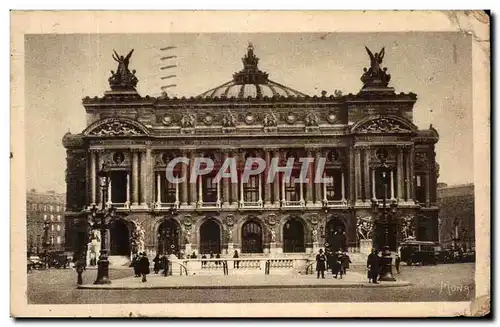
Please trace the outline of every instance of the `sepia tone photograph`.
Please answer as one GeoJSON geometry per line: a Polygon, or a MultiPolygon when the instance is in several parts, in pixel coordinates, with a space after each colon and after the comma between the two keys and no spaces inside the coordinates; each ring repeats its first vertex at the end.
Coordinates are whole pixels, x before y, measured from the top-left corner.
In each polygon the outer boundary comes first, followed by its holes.
{"type": "MultiPolygon", "coordinates": [[[[13,146],[14,156],[24,157],[12,172],[24,181],[13,188],[13,203],[22,203],[23,210],[11,217],[16,274],[11,283],[25,288],[15,304],[19,316],[221,316],[295,316],[272,310],[273,305],[306,304],[310,310],[301,315],[339,316],[327,303],[354,305],[340,316],[381,316],[364,308],[391,302],[384,316],[398,316],[407,308],[407,316],[477,314],[476,304],[488,314],[489,302],[489,20],[485,13],[435,13],[437,22],[470,20],[481,23],[483,34],[450,29],[370,31],[369,19],[365,30],[319,32],[315,24],[325,23],[325,16],[350,18],[337,11],[312,14],[311,30],[287,30],[251,31],[257,21],[271,19],[263,13],[246,14],[257,18],[235,28],[180,28],[161,32],[131,31],[110,26],[110,31],[78,30],[16,31],[15,27],[32,13],[13,13],[15,64],[23,67],[13,71],[12,95],[23,103],[12,108],[12,131],[23,135],[13,146]],[[227,308],[257,304],[249,314],[227,308]],[[479,82],[488,99],[474,97],[479,82]],[[161,311],[166,303],[180,306],[174,311],[161,311]],[[80,304],[90,311],[77,311],[80,304]]],[[[31,19],[45,19],[49,27],[68,28],[70,19],[94,17],[97,26],[107,19],[94,12],[38,14],[31,19]]],[[[165,17],[198,19],[217,23],[200,12],[182,13],[167,12],[165,17]]],[[[228,23],[243,11],[224,16],[228,23]]],[[[151,13],[151,26],[162,17],[151,13]]],[[[368,18],[383,20],[373,11],[368,18]]],[[[136,17],[147,22],[147,12],[136,17]]],[[[293,19],[281,12],[284,22],[293,19]]],[[[391,13],[396,20],[405,14],[391,13]]]]}

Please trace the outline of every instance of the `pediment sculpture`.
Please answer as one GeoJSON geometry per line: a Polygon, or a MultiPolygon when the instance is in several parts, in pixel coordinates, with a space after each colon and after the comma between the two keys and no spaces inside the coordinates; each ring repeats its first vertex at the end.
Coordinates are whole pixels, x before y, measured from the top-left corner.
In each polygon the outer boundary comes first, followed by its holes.
{"type": "Polygon", "coordinates": [[[264,118],[263,123],[264,127],[275,127],[278,125],[278,121],[276,116],[274,113],[270,112],[271,113],[266,114],[264,118]]]}
{"type": "Polygon", "coordinates": [[[415,236],[415,220],[413,216],[403,216],[401,220],[401,230],[403,238],[403,239],[407,239],[411,238],[415,236]]]}
{"type": "Polygon", "coordinates": [[[134,50],[133,48],[126,56],[120,55],[114,50],[113,58],[118,64],[117,71],[111,71],[112,76],[109,79],[109,83],[112,90],[123,90],[134,89],[138,83],[138,79],[135,75],[135,70],[130,71],[128,67],[130,59],[134,50]]]}
{"type": "Polygon", "coordinates": [[[195,116],[192,114],[184,114],[181,119],[180,124],[182,128],[194,128],[195,126],[195,116]]]}
{"type": "Polygon", "coordinates": [[[364,68],[364,73],[361,78],[361,80],[364,84],[365,87],[387,87],[391,77],[390,74],[387,74],[387,68],[380,68],[385,54],[385,48],[382,48],[379,53],[372,53],[365,45],[365,48],[370,58],[370,69],[364,68]]]}
{"type": "Polygon", "coordinates": [[[89,135],[98,136],[124,136],[143,135],[145,134],[141,129],[129,123],[119,120],[115,120],[101,125],[90,132],[89,135]]]}
{"type": "Polygon", "coordinates": [[[362,217],[357,217],[356,227],[357,233],[360,239],[370,239],[372,235],[373,231],[374,224],[373,223],[372,217],[368,216],[360,216],[362,217]]]}
{"type": "Polygon", "coordinates": [[[306,126],[310,127],[314,126],[318,126],[319,122],[319,120],[316,114],[312,112],[306,116],[305,121],[306,126]]]}
{"type": "Polygon", "coordinates": [[[232,113],[228,112],[223,116],[222,121],[222,126],[226,128],[231,128],[236,126],[236,118],[232,113]]]}
{"type": "Polygon", "coordinates": [[[363,124],[355,130],[359,133],[405,133],[412,132],[410,128],[402,123],[394,119],[388,118],[378,118],[380,119],[371,120],[363,124]]]}

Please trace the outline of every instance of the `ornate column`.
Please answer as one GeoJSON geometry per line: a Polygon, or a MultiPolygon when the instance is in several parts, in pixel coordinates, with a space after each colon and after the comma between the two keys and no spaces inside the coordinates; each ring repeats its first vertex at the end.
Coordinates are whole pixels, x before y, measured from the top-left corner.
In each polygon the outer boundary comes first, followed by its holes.
{"type": "Polygon", "coordinates": [[[147,169],[146,150],[141,148],[140,157],[140,205],[143,207],[147,206],[146,194],[147,184],[147,169]]]}
{"type": "Polygon", "coordinates": [[[91,205],[96,204],[97,204],[97,198],[96,200],[97,194],[97,188],[96,190],[97,183],[96,162],[96,151],[92,150],[90,150],[90,175],[91,195],[91,205]]]}
{"type": "MultiPolygon", "coordinates": [[[[223,178],[221,179],[222,189],[223,187],[222,192],[223,201],[222,206],[226,207],[229,206],[229,202],[230,198],[229,192],[231,180],[230,178],[223,178]]],[[[228,162],[229,155],[229,151],[226,149],[223,150],[224,156],[224,162],[228,162]]]]}
{"type": "Polygon", "coordinates": [[[415,172],[414,173],[415,165],[415,150],[413,145],[410,149],[410,174],[410,180],[409,178],[410,184],[410,198],[413,199],[415,198],[415,184],[414,180],[415,172]]]}
{"type": "Polygon", "coordinates": [[[378,199],[376,197],[376,181],[375,170],[372,170],[372,199],[374,200],[378,199]]]}
{"type": "Polygon", "coordinates": [[[138,197],[139,185],[138,186],[139,177],[138,179],[139,173],[139,162],[138,157],[139,153],[135,150],[136,149],[132,150],[132,206],[137,206],[138,204],[138,197]]]}
{"type": "Polygon", "coordinates": [[[403,152],[404,146],[398,145],[400,146],[397,146],[398,153],[397,162],[397,184],[398,182],[397,189],[397,198],[400,200],[404,199],[403,192],[404,175],[403,160],[403,152]]]}
{"type": "Polygon", "coordinates": [[[153,167],[154,163],[153,160],[152,151],[150,147],[151,143],[150,141],[146,141],[146,146],[147,146],[145,154],[145,162],[144,171],[145,177],[144,184],[145,204],[148,205],[153,202],[154,184],[154,171],[153,167]]]}
{"type": "MultiPolygon", "coordinates": [[[[314,202],[316,206],[321,206],[322,204],[321,184],[322,183],[314,183],[315,189],[315,193],[314,202]]],[[[315,153],[315,163],[314,161],[315,174],[317,173],[322,174],[322,172],[317,172],[317,168],[319,164],[319,160],[320,160],[322,154],[322,150],[321,149],[317,149],[315,153]]],[[[316,175],[315,178],[316,180],[316,175]]]]}
{"type": "Polygon", "coordinates": [[[410,165],[410,155],[411,157],[410,147],[407,147],[405,153],[405,159],[406,157],[405,164],[405,186],[406,192],[405,197],[406,201],[408,201],[412,198],[411,195],[411,189],[412,181],[410,165]]]}
{"type": "MultiPolygon", "coordinates": [[[[188,174],[188,165],[184,163],[181,163],[181,178],[185,179],[183,183],[179,185],[181,188],[181,194],[180,203],[181,201],[180,207],[184,207],[188,205],[188,189],[190,176],[188,174]]],[[[181,154],[183,157],[187,157],[188,154],[187,151],[182,151],[181,154]]]]}
{"type": "Polygon", "coordinates": [[[355,195],[356,201],[361,200],[362,198],[362,193],[361,172],[361,150],[359,147],[355,147],[354,149],[355,163],[355,195]]]}
{"type": "MultiPolygon", "coordinates": [[[[280,191],[280,173],[276,174],[275,178],[273,182],[273,200],[274,198],[273,206],[275,207],[279,207],[280,205],[280,198],[281,200],[280,191]]],[[[275,159],[279,161],[280,155],[280,150],[276,149],[273,154],[275,159]]]]}
{"type": "MultiPolygon", "coordinates": [[[[156,181],[157,191],[156,195],[157,195],[156,199],[156,203],[159,204],[161,203],[161,176],[160,172],[157,172],[156,175],[156,181]]],[[[129,186],[128,185],[128,174],[127,177],[127,190],[129,186]]]]}
{"type": "MultiPolygon", "coordinates": [[[[308,168],[307,177],[308,180],[307,184],[306,201],[306,205],[309,206],[313,204],[313,191],[314,193],[313,186],[313,170],[314,166],[311,162],[308,168]]],[[[309,148],[307,151],[307,156],[308,158],[312,158],[312,152],[309,148]]]]}
{"type": "Polygon", "coordinates": [[[355,175],[355,163],[354,148],[350,145],[348,152],[349,150],[349,154],[348,175],[348,181],[349,199],[352,201],[356,199],[355,182],[356,184],[355,175]]]}
{"type": "Polygon", "coordinates": [[[391,182],[390,189],[390,197],[391,195],[390,199],[392,200],[396,199],[394,197],[394,171],[392,168],[390,171],[390,184],[391,182]]]}
{"type": "Polygon", "coordinates": [[[271,163],[270,154],[270,149],[264,149],[265,153],[265,157],[266,167],[264,171],[263,182],[264,180],[264,200],[265,206],[267,206],[271,205],[271,183],[268,182],[268,178],[270,163],[271,163]]]}
{"type": "Polygon", "coordinates": [[[344,169],[342,169],[341,174],[341,199],[342,203],[344,203],[346,202],[345,193],[345,176],[344,169]]]}
{"type": "Polygon", "coordinates": [[[127,170],[126,181],[126,201],[125,206],[127,209],[130,205],[130,174],[127,170]]]}
{"type": "Polygon", "coordinates": [[[426,205],[427,207],[430,206],[430,172],[428,168],[425,176],[425,180],[426,198],[426,205]]]}
{"type": "MultiPolygon", "coordinates": [[[[238,206],[238,183],[231,183],[231,206],[236,207],[238,206]]],[[[236,175],[239,182],[239,155],[237,151],[238,150],[232,150],[232,156],[234,159],[236,163],[236,170],[237,168],[236,175]]]]}
{"type": "Polygon", "coordinates": [[[198,176],[198,207],[201,207],[203,204],[203,183],[202,176],[198,176]]]}
{"type": "MultiPolygon", "coordinates": [[[[190,179],[189,181],[189,185],[190,193],[189,203],[187,204],[195,206],[198,200],[197,197],[197,184],[194,180],[192,184],[190,179]]],[[[190,152],[190,157],[189,172],[190,172],[189,176],[191,179],[192,171],[195,169],[194,164],[195,152],[194,150],[190,152]]]]}
{"type": "MultiPolygon", "coordinates": [[[[104,149],[101,149],[97,150],[97,160],[98,164],[96,168],[98,169],[96,170],[101,170],[103,166],[105,157],[105,151],[104,149]]],[[[100,186],[100,182],[98,179],[94,179],[96,184],[97,184],[97,202],[100,208],[103,204],[102,205],[103,196],[102,192],[103,190],[100,186]]]]}
{"type": "Polygon", "coordinates": [[[112,204],[112,181],[110,177],[109,182],[107,190],[107,201],[106,205],[108,205],[108,206],[112,204]]]}
{"type": "Polygon", "coordinates": [[[363,146],[364,154],[364,179],[363,177],[364,185],[364,200],[369,202],[370,198],[370,148],[366,146],[364,148],[363,146]]]}

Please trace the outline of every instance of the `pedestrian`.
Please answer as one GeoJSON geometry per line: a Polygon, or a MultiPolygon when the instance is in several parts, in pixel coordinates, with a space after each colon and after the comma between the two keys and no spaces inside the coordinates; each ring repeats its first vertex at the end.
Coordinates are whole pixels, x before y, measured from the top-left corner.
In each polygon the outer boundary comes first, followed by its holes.
{"type": "Polygon", "coordinates": [[[380,266],[380,259],[375,249],[372,249],[372,251],[367,260],[368,276],[369,282],[376,284],[378,284],[377,279],[379,274],[380,266]]]}
{"type": "Polygon", "coordinates": [[[322,249],[320,249],[319,252],[316,257],[316,264],[317,278],[319,279],[321,273],[321,276],[324,280],[324,272],[326,268],[326,263],[327,259],[325,254],[324,254],[322,249]]]}
{"type": "Polygon", "coordinates": [[[142,277],[142,282],[147,282],[146,275],[150,273],[150,264],[145,252],[142,252],[139,258],[137,265],[139,269],[140,274],[142,277]]]}
{"type": "Polygon", "coordinates": [[[350,263],[352,263],[348,254],[346,253],[348,252],[344,252],[342,258],[342,267],[344,275],[345,275],[350,266],[350,263]]]}
{"type": "MultiPolygon", "coordinates": [[[[239,260],[235,260],[233,263],[233,268],[238,269],[239,269],[239,260]]],[[[235,258],[235,259],[239,258],[239,255],[237,250],[235,250],[234,253],[233,258],[235,258]]]]}
{"type": "Polygon", "coordinates": [[[168,276],[169,270],[169,263],[168,256],[165,254],[164,254],[161,259],[161,264],[163,268],[163,274],[166,278],[168,276]]]}
{"type": "Polygon", "coordinates": [[[195,252],[193,251],[191,255],[191,259],[196,259],[197,257],[195,252]]]}
{"type": "Polygon", "coordinates": [[[153,270],[154,270],[154,274],[158,274],[158,273],[160,269],[160,263],[161,265],[159,254],[156,254],[155,258],[153,260],[154,265],[153,270]]]}
{"type": "Polygon", "coordinates": [[[134,277],[140,277],[140,274],[138,266],[139,257],[138,253],[135,253],[133,256],[130,266],[131,267],[133,267],[134,275],[134,277]]]}
{"type": "Polygon", "coordinates": [[[400,265],[401,259],[398,253],[396,253],[395,262],[395,267],[398,274],[400,274],[400,265]]]}
{"type": "Polygon", "coordinates": [[[207,261],[206,263],[205,259],[207,259],[206,255],[204,254],[203,253],[201,259],[203,259],[202,264],[202,266],[206,266],[207,261]]]}
{"type": "Polygon", "coordinates": [[[334,256],[334,274],[335,274],[334,278],[338,278],[339,273],[340,274],[340,278],[341,280],[343,276],[342,257],[342,252],[339,250],[334,256]]]}
{"type": "MultiPolygon", "coordinates": [[[[217,253],[216,258],[219,259],[221,258],[219,253],[217,253]]],[[[217,267],[219,264],[220,266],[220,262],[218,259],[216,262],[217,267]]]]}

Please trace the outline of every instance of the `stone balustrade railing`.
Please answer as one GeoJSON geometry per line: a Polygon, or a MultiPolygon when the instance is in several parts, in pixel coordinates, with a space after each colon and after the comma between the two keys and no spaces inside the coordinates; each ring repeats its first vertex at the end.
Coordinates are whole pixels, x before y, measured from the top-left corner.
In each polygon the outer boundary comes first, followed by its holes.
{"type": "Polygon", "coordinates": [[[263,257],[261,258],[223,258],[201,259],[172,259],[170,262],[172,269],[171,275],[185,275],[185,270],[190,275],[197,275],[226,274],[230,275],[239,274],[266,274],[266,267],[269,274],[300,274],[312,260],[309,258],[275,258],[263,257]]]}

